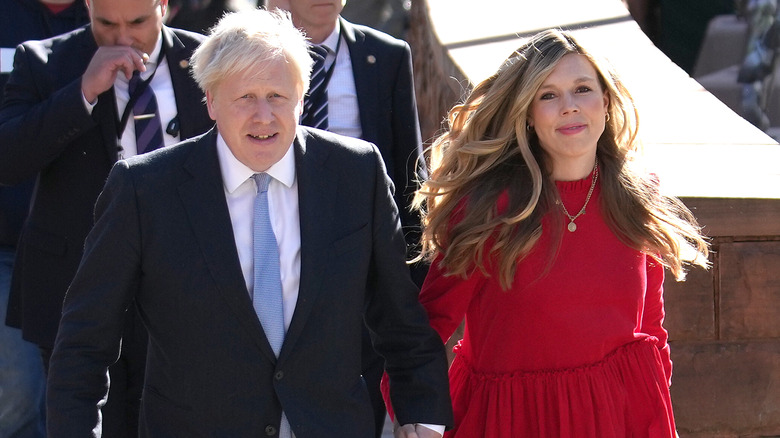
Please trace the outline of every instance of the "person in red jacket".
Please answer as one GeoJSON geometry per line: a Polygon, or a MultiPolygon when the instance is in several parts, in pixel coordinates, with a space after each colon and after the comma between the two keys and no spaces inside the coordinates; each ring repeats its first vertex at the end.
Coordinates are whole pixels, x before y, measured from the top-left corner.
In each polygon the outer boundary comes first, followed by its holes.
{"type": "Polygon", "coordinates": [[[636,112],[632,99],[615,73],[566,33],[552,30],[541,32],[517,49],[492,76],[478,85],[464,103],[451,109],[449,130],[433,144],[431,178],[418,190],[417,206],[425,205],[423,247],[432,264],[420,296],[432,325],[446,341],[465,317],[465,333],[449,372],[455,425],[444,437],[509,437],[616,438],[621,437],[674,438],[675,426],[669,391],[672,368],[664,326],[663,285],[664,267],[680,278],[688,251],[695,263],[707,266],[708,245],[690,211],[679,200],[660,193],[657,178],[635,168],[636,112]]]}

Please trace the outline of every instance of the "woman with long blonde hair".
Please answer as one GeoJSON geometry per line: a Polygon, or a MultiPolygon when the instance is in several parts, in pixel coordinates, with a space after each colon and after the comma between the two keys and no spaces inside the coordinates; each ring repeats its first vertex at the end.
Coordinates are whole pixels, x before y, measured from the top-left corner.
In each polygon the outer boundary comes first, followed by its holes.
{"type": "Polygon", "coordinates": [[[707,265],[708,245],[690,211],[677,199],[661,194],[657,179],[637,167],[637,115],[632,98],[610,66],[590,54],[568,33],[551,30],[539,33],[515,51],[492,76],[478,85],[464,102],[450,110],[448,131],[432,145],[431,175],[418,192],[416,202],[424,214],[423,255],[433,263],[420,295],[434,327],[446,342],[465,317],[465,335],[455,349],[457,355],[449,371],[456,425],[444,437],[645,437],[660,438],[676,436],[669,390],[672,367],[664,322],[663,289],[664,267],[681,279],[686,261],[707,265]]]}

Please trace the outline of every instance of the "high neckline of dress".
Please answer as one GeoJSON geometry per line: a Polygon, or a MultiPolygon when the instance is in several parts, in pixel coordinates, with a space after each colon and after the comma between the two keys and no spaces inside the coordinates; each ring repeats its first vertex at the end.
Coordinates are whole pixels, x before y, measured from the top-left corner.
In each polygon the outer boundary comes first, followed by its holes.
{"type": "Polygon", "coordinates": [[[584,178],[579,180],[571,181],[555,181],[556,187],[560,193],[570,193],[585,192],[589,191],[593,178],[595,172],[595,168],[584,178]]]}

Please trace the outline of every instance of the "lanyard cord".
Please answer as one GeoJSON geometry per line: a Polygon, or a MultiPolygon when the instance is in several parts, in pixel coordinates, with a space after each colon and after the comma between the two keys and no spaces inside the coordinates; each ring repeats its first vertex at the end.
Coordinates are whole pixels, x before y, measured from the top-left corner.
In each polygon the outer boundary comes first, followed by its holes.
{"type": "Polygon", "coordinates": [[[323,87],[327,88],[328,85],[336,65],[338,53],[340,48],[342,36],[340,34],[338,39],[336,48],[334,52],[335,56],[333,62],[328,69],[325,77],[323,80],[323,87]]]}

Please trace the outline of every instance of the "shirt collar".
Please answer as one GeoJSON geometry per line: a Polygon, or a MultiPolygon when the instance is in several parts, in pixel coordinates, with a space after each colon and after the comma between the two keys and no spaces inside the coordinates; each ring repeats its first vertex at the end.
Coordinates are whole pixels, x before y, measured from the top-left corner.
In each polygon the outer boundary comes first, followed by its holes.
{"type": "MultiPolygon", "coordinates": [[[[252,177],[256,172],[239,161],[233,154],[222,137],[218,132],[217,143],[217,151],[224,187],[231,194],[248,179],[252,177]]],[[[271,177],[288,187],[292,187],[296,176],[295,167],[294,147],[290,146],[283,157],[266,171],[271,177]]]]}
{"type": "MultiPolygon", "coordinates": [[[[146,67],[146,71],[140,74],[141,78],[145,80],[156,70],[158,61],[162,47],[162,43],[161,32],[158,36],[157,41],[153,50],[149,55],[149,59],[145,65],[146,67]]],[[[117,76],[122,76],[121,74],[117,76]]]]}
{"type": "Polygon", "coordinates": [[[337,23],[334,29],[331,33],[321,44],[327,47],[334,54],[338,45],[338,41],[340,37],[340,23],[337,23]]]}
{"type": "Polygon", "coordinates": [[[147,65],[147,71],[156,67],[157,63],[162,47],[162,43],[161,32],[158,36],[155,47],[150,55],[149,53],[149,60],[146,65],[147,65]]]}

